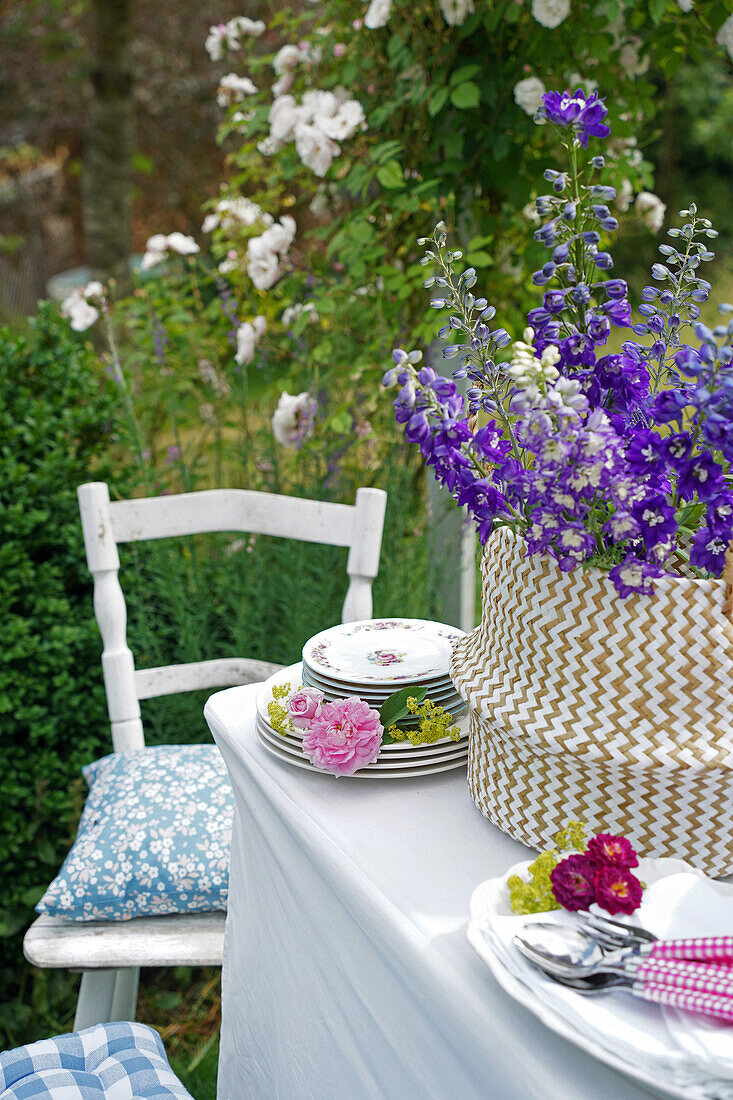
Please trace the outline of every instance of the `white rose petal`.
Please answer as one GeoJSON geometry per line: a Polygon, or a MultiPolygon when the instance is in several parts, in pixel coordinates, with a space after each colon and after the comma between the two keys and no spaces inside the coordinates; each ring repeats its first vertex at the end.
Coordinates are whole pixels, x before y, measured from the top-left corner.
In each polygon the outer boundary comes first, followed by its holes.
{"type": "Polygon", "coordinates": [[[733,61],[733,13],[725,21],[721,26],[716,36],[716,42],[726,48],[730,57],[733,61]]]}
{"type": "Polygon", "coordinates": [[[335,156],[339,155],[340,149],[338,145],[324,134],[317,126],[300,123],[296,128],[295,135],[296,150],[303,164],[314,172],[319,178],[325,176],[335,156]]]}
{"type": "Polygon", "coordinates": [[[282,46],[275,56],[272,63],[275,73],[279,76],[285,72],[293,70],[303,58],[302,52],[297,46],[289,44],[282,46]]]}
{"type": "Polygon", "coordinates": [[[386,25],[390,18],[392,5],[392,0],[371,0],[364,19],[365,26],[369,29],[377,29],[386,25]]]}
{"type": "Polygon", "coordinates": [[[514,88],[514,97],[516,104],[529,115],[534,116],[542,101],[542,96],[547,92],[544,84],[537,76],[532,76],[519,81],[514,88]]]}
{"type": "Polygon", "coordinates": [[[249,77],[240,77],[233,73],[229,73],[221,79],[218,90],[217,103],[222,108],[226,108],[242,101],[246,96],[256,94],[258,90],[249,77]]]}
{"type": "Polygon", "coordinates": [[[659,232],[664,223],[666,205],[653,193],[646,191],[642,191],[637,196],[635,204],[635,211],[643,223],[655,233],[659,232]]]}
{"type": "Polygon", "coordinates": [[[281,272],[278,256],[276,252],[263,252],[259,254],[252,254],[248,249],[248,255],[247,274],[256,288],[262,290],[268,290],[279,279],[281,272]]]}
{"type": "Polygon", "coordinates": [[[473,14],[475,10],[474,0],[439,0],[440,8],[446,23],[453,26],[462,25],[466,20],[469,14],[473,14]]]}
{"type": "Polygon", "coordinates": [[[365,117],[362,105],[355,100],[349,100],[340,106],[336,114],[329,118],[320,118],[318,124],[321,130],[330,138],[337,141],[348,140],[365,121],[365,117]]]}
{"type": "Polygon", "coordinates": [[[694,5],[694,0],[677,0],[678,5],[681,11],[688,13],[693,9],[694,5]]]}
{"type": "Polygon", "coordinates": [[[616,204],[622,212],[627,212],[633,200],[634,192],[632,183],[628,178],[624,178],[619,189],[616,200],[616,204]]]}
{"type": "Polygon", "coordinates": [[[571,8],[571,0],[532,0],[531,13],[535,20],[548,29],[553,29],[560,25],[569,15],[571,8]]]}
{"type": "Polygon", "coordinates": [[[272,428],[275,439],[283,446],[291,448],[299,448],[306,439],[312,435],[317,411],[317,402],[306,391],[295,396],[283,391],[272,418],[272,428]]]}
{"type": "Polygon", "coordinates": [[[179,232],[173,232],[168,236],[167,241],[168,249],[182,255],[190,255],[198,253],[200,249],[193,237],[189,235],[185,235],[179,232]]]}

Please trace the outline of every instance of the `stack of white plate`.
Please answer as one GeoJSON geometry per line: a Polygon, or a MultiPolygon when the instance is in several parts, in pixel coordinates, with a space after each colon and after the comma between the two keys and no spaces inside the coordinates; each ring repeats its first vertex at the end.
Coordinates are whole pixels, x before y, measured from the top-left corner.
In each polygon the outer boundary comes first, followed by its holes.
{"type": "MultiPolygon", "coordinates": [[[[465,705],[449,677],[449,662],[453,646],[464,634],[456,628],[432,621],[410,619],[373,619],[333,627],[314,636],[303,649],[303,683],[322,690],[326,700],[358,695],[377,710],[391,694],[403,687],[426,687],[426,697],[458,719],[465,713],[465,705]]],[[[406,728],[416,728],[420,719],[408,718],[399,723],[406,728]]]]}
{"type": "Polygon", "coordinates": [[[383,745],[377,761],[355,772],[355,778],[404,778],[428,775],[465,766],[468,752],[468,724],[463,704],[449,680],[447,670],[452,644],[463,634],[454,628],[418,620],[369,620],[324,631],[309,642],[304,650],[304,662],[282,670],[262,684],[257,699],[257,733],[264,747],[284,762],[309,770],[318,771],[303,754],[301,730],[282,735],[272,728],[267,707],[273,699],[273,687],[289,683],[294,690],[302,684],[320,688],[327,699],[357,696],[377,710],[386,698],[401,687],[419,684],[428,687],[428,697],[455,716],[461,737],[457,742],[448,738],[429,744],[412,745],[408,740],[383,745]],[[329,674],[325,677],[313,671],[320,666],[329,674]],[[338,646],[331,641],[337,632],[340,640],[338,646]],[[348,681],[341,678],[346,672],[354,678],[348,681]]]}

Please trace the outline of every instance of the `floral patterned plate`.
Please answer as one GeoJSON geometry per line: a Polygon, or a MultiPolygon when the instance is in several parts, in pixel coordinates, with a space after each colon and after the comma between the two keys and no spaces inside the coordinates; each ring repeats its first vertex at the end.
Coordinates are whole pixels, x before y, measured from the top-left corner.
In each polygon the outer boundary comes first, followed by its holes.
{"type": "Polygon", "coordinates": [[[447,675],[453,646],[463,636],[463,632],[449,625],[419,619],[372,619],[332,627],[314,636],[303,649],[303,661],[315,671],[323,673],[336,680],[355,685],[366,684],[389,685],[407,681],[418,682],[447,675]]]}

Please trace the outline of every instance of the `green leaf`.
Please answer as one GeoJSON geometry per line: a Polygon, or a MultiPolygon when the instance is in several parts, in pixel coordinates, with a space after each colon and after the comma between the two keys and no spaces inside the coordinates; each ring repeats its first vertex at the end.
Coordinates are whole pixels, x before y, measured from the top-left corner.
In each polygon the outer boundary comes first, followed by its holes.
{"type": "Polygon", "coordinates": [[[666,9],[666,0],[649,0],[649,9],[652,20],[656,26],[660,23],[666,9]]]}
{"type": "Polygon", "coordinates": [[[427,687],[407,687],[399,689],[387,698],[380,709],[380,718],[385,729],[410,714],[407,705],[408,698],[414,698],[418,702],[422,702],[427,692],[427,687]]]}
{"type": "Polygon", "coordinates": [[[461,109],[469,109],[477,107],[480,101],[480,88],[474,83],[469,81],[461,84],[451,90],[450,95],[451,101],[456,108],[461,109]]]}
{"type": "Polygon", "coordinates": [[[481,66],[477,64],[467,64],[455,70],[450,77],[450,85],[455,86],[470,80],[474,77],[479,74],[481,70],[481,66]]]}
{"type": "Polygon", "coordinates": [[[347,435],[351,430],[352,426],[352,418],[346,410],[341,410],[329,418],[328,422],[328,427],[337,434],[347,435]]]}
{"type": "Polygon", "coordinates": [[[448,89],[444,87],[438,90],[430,99],[428,105],[428,113],[430,117],[433,117],[440,112],[447,100],[448,96],[448,89]]]}
{"type": "Polygon", "coordinates": [[[399,189],[405,186],[402,169],[398,161],[391,160],[377,170],[377,179],[384,188],[389,189],[399,189]]]}
{"type": "Polygon", "coordinates": [[[493,258],[488,252],[481,250],[470,252],[466,255],[466,261],[470,266],[479,267],[487,267],[492,266],[494,262],[493,258]]]}

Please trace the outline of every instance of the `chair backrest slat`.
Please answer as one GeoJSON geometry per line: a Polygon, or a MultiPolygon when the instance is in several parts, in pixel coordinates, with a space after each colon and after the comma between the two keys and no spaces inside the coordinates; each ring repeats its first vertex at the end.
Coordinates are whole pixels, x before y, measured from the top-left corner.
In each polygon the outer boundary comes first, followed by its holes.
{"type": "Polygon", "coordinates": [[[228,658],[137,671],[126,638],[126,607],[120,583],[117,544],[142,540],[227,531],[261,534],[349,548],[347,571],[350,581],[342,612],[343,623],[371,617],[372,611],[371,586],[378,570],[387,493],[378,489],[360,488],[354,506],[241,490],[212,490],[162,497],[110,502],[107,483],[97,482],[80,485],[78,493],[87,560],[94,582],[94,610],[103,640],[102,666],[115,752],[141,748],[145,743],[138,700],[204,688],[223,687],[252,680],[253,674],[266,677],[272,668],[265,662],[228,658]]]}
{"type": "Polygon", "coordinates": [[[216,532],[247,532],[345,547],[352,546],[356,508],[352,506],[245,490],[208,490],[169,496],[133,499],[110,503],[115,542],[119,543],[216,532]]]}

